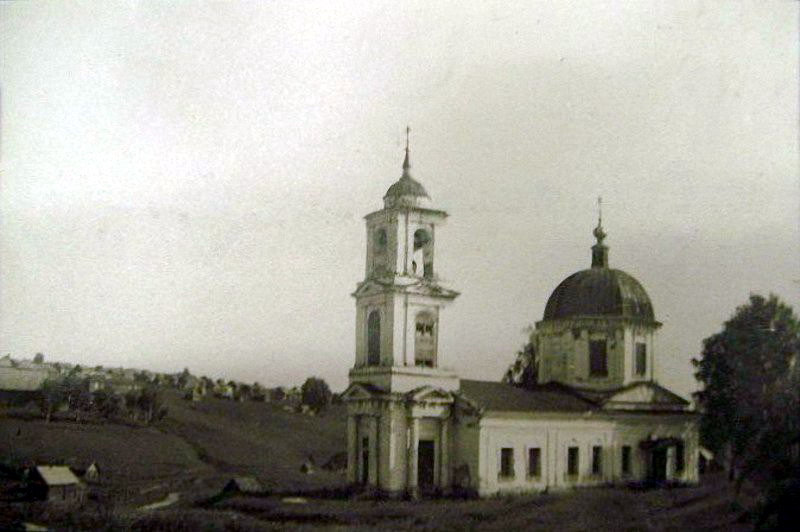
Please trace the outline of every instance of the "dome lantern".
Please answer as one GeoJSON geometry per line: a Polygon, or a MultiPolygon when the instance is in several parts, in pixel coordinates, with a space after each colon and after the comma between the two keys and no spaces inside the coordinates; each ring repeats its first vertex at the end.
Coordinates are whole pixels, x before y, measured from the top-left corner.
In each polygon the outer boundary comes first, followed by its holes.
{"type": "Polygon", "coordinates": [[[598,224],[593,233],[597,241],[595,245],[592,248],[592,268],[608,268],[608,247],[602,243],[607,235],[602,226],[602,198],[598,197],[598,224]]]}

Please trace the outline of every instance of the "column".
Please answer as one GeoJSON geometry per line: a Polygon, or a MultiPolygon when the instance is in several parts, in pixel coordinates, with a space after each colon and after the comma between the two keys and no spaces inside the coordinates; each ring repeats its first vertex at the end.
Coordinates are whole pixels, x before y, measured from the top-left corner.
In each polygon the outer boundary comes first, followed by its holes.
{"type": "Polygon", "coordinates": [[[411,417],[408,421],[410,437],[409,438],[407,454],[407,490],[410,497],[414,498],[418,497],[418,450],[419,428],[419,418],[411,417]]]}
{"type": "Polygon", "coordinates": [[[665,470],[665,480],[670,481],[676,479],[675,463],[676,449],[674,445],[670,445],[667,449],[666,463],[665,470]]]}
{"type": "Polygon", "coordinates": [[[440,443],[439,447],[440,451],[439,462],[440,466],[439,483],[440,486],[445,493],[449,492],[450,488],[450,460],[449,423],[450,423],[449,418],[442,418],[440,421],[440,433],[439,437],[440,443]]]}
{"type": "Polygon", "coordinates": [[[347,420],[347,476],[348,482],[353,484],[357,483],[358,465],[358,445],[357,422],[357,417],[354,415],[348,415],[347,420]]]}
{"type": "Polygon", "coordinates": [[[377,487],[378,483],[378,463],[379,459],[378,454],[378,416],[369,416],[369,460],[368,483],[369,485],[377,487]]]}

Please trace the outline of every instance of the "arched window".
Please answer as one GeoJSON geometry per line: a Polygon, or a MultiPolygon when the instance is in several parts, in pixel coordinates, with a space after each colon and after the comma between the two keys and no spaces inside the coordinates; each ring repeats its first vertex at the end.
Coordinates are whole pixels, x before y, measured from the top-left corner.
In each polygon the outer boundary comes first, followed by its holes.
{"type": "Polygon", "coordinates": [[[374,366],[380,365],[381,322],[380,313],[378,310],[374,310],[369,313],[367,328],[367,365],[374,366]]]}
{"type": "Polygon", "coordinates": [[[373,248],[375,253],[383,253],[386,249],[388,241],[387,233],[384,228],[380,228],[375,231],[374,236],[374,244],[373,248]]]}
{"type": "Polygon", "coordinates": [[[422,274],[424,277],[429,278],[433,276],[433,245],[432,238],[426,229],[417,229],[414,234],[414,251],[412,263],[412,272],[416,275],[422,274]]]}
{"type": "Polygon", "coordinates": [[[436,329],[436,325],[433,316],[427,312],[422,312],[417,315],[415,326],[415,366],[431,367],[435,367],[436,329]]]}

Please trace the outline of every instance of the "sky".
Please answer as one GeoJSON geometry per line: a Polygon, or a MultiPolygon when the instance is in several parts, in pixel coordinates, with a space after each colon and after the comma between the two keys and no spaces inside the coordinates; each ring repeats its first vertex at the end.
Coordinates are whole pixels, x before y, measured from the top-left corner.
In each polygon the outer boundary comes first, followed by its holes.
{"type": "Polygon", "coordinates": [[[600,195],[611,265],[635,276],[646,287],[662,326],[656,342],[656,379],[685,396],[695,388],[690,360],[751,293],[776,294],[800,311],[800,181],[798,177],[798,4],[794,2],[172,2],[31,2],[0,3],[0,353],[23,359],[42,351],[49,360],[204,374],[271,385],[295,385],[315,374],[342,391],[354,361],[355,301],[350,295],[364,275],[365,214],[381,208],[384,192],[401,174],[406,125],[410,125],[413,174],[428,190],[434,207],[449,211],[448,224],[437,233],[437,269],[445,284],[463,294],[442,314],[439,358],[465,378],[499,379],[526,337],[523,329],[541,319],[548,296],[565,276],[588,267],[600,195]]]}

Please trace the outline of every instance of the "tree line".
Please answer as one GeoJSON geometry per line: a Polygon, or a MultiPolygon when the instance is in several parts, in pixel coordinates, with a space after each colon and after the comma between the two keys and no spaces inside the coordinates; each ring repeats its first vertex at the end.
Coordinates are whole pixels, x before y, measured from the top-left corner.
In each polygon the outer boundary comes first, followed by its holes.
{"type": "Polygon", "coordinates": [[[84,417],[94,415],[106,419],[117,419],[125,417],[148,425],[163,418],[167,412],[162,399],[160,390],[154,385],[149,384],[137,389],[130,390],[123,394],[118,393],[108,386],[91,392],[89,380],[72,375],[66,375],[45,380],[37,395],[37,403],[44,419],[49,423],[54,413],[64,409],[73,414],[75,421],[80,422],[84,417]]]}

